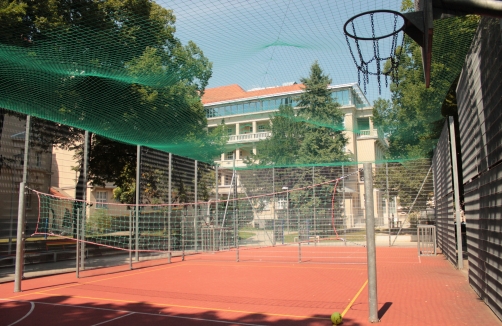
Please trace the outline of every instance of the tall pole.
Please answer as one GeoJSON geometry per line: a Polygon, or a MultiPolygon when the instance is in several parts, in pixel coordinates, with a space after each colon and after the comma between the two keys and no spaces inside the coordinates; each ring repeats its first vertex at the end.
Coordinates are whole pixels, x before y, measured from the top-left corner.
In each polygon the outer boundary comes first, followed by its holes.
{"type": "Polygon", "coordinates": [[[216,165],[215,168],[215,177],[216,181],[215,186],[215,193],[216,204],[215,211],[215,227],[218,227],[218,218],[219,194],[219,188],[218,190],[219,182],[218,165],[216,165]]]}
{"type": "Polygon", "coordinates": [[[233,199],[234,199],[232,208],[233,208],[233,216],[234,236],[234,245],[236,249],[237,247],[237,241],[236,222],[236,214],[235,216],[236,208],[236,183],[235,164],[235,155],[234,153],[233,160],[233,175],[232,177],[233,183],[234,181],[232,189],[230,189],[228,190],[233,192],[233,199]]]}
{"type": "Polygon", "coordinates": [[[365,199],[366,222],[367,255],[368,283],[369,314],[369,322],[374,323],[379,322],[378,315],[377,286],[376,263],[375,225],[374,216],[373,189],[372,163],[363,163],[364,175],[364,186],[366,201],[365,199]]]}
{"type": "Polygon", "coordinates": [[[461,214],[460,197],[458,172],[457,159],[457,150],[455,133],[454,122],[454,118],[450,115],[449,119],[451,158],[453,176],[454,189],[455,213],[457,241],[457,267],[459,270],[463,269],[463,250],[462,245],[461,222],[461,214]]]}
{"type": "Polygon", "coordinates": [[[77,216],[76,219],[77,226],[76,237],[76,278],[79,278],[79,274],[80,252],[80,243],[79,238],[80,240],[80,224],[79,222],[80,210],[81,209],[77,208],[76,213],[77,216]]]}
{"type": "Polygon", "coordinates": [[[347,243],[347,220],[346,216],[345,199],[345,180],[344,169],[344,165],[342,162],[342,189],[343,187],[342,196],[343,211],[344,229],[344,244],[346,247],[347,243]]]}
{"type": "MultiPolygon", "coordinates": [[[[88,171],[88,167],[89,145],[89,132],[86,130],[84,134],[84,151],[83,174],[83,190],[82,213],[82,228],[80,234],[82,241],[80,247],[81,252],[80,255],[80,260],[81,270],[84,270],[85,264],[85,236],[86,214],[87,187],[88,177],[87,179],[88,171]]],[[[78,224],[78,217],[77,222],[78,224]]],[[[77,239],[78,242],[78,236],[77,239]]]]}
{"type": "Polygon", "coordinates": [[[21,284],[24,266],[25,230],[25,189],[27,181],[28,153],[29,147],[31,116],[27,115],[26,121],[24,154],[22,182],[20,184],[19,191],[18,214],[18,222],[17,231],[16,250],[15,277],[14,292],[22,292],[21,284]]]}
{"type": "MultiPolygon", "coordinates": [[[[219,182],[218,166],[216,163],[215,168],[215,177],[216,181],[215,185],[216,195],[215,193],[216,198],[215,209],[215,219],[213,233],[213,239],[216,239],[215,238],[215,233],[218,227],[218,223],[219,215],[218,217],[219,212],[218,207],[219,209],[219,188],[218,190],[219,182]]],[[[221,239],[219,235],[218,238],[218,243],[216,246],[215,241],[216,240],[213,240],[213,250],[219,250],[220,239],[221,239]]]]}
{"type": "MultiPolygon", "coordinates": [[[[314,232],[314,239],[317,239],[317,232],[316,213],[316,201],[315,182],[315,168],[313,165],[312,170],[312,177],[313,195],[313,214],[314,232]]],[[[317,245],[317,241],[314,241],[315,246],[317,245]]]]}
{"type": "Polygon", "coordinates": [[[389,243],[389,248],[391,245],[391,229],[390,210],[390,202],[389,187],[388,168],[388,162],[386,162],[386,196],[387,194],[386,207],[388,223],[389,243]]]}
{"type": "Polygon", "coordinates": [[[289,235],[290,232],[290,222],[289,217],[290,219],[289,212],[289,189],[288,187],[287,194],[287,204],[286,202],[287,206],[287,231],[289,235]]]}
{"type": "Polygon", "coordinates": [[[171,207],[172,201],[172,153],[169,153],[168,177],[168,233],[167,231],[168,239],[168,251],[171,252],[171,223],[172,205],[171,207]]]}
{"type": "Polygon", "coordinates": [[[132,267],[132,236],[133,228],[132,217],[132,213],[130,210],[129,215],[129,266],[130,270],[134,269],[132,267]]]}
{"type": "Polygon", "coordinates": [[[199,161],[195,160],[194,169],[195,180],[194,181],[194,188],[195,192],[194,201],[194,207],[195,211],[194,216],[194,247],[196,253],[198,249],[198,203],[197,205],[198,197],[198,179],[198,162],[199,161]]]}
{"type": "Polygon", "coordinates": [[[273,219],[273,243],[274,247],[276,243],[276,208],[275,199],[276,201],[275,194],[275,167],[273,167],[272,170],[272,174],[273,180],[272,181],[273,189],[272,188],[273,196],[273,219]]]}
{"type": "Polygon", "coordinates": [[[141,161],[141,146],[137,144],[137,151],[136,174],[136,193],[135,216],[135,260],[139,262],[139,211],[140,191],[140,171],[141,165],[140,167],[141,161]]]}

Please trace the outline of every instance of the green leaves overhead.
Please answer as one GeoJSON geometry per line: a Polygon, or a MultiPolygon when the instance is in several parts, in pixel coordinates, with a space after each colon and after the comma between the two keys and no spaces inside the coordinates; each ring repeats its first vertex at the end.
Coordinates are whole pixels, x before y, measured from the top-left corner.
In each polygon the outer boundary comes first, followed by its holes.
{"type": "MultiPolygon", "coordinates": [[[[405,37],[403,53],[399,58],[399,84],[390,84],[391,96],[391,101],[379,99],[374,102],[373,117],[374,124],[383,130],[389,140],[389,148],[388,159],[431,158],[445,118],[441,113],[456,114],[448,108],[454,104],[454,85],[461,71],[466,54],[471,42],[479,20],[478,16],[465,16],[438,20],[434,21],[433,55],[432,59],[431,80],[430,88],[425,88],[423,76],[421,49],[419,45],[409,38],[405,37]]],[[[403,1],[404,11],[411,8],[410,1],[403,1]]]]}
{"type": "Polygon", "coordinates": [[[149,0],[107,1],[84,0],[68,1],[41,0],[41,1],[23,3],[0,1],[0,107],[86,130],[124,143],[145,145],[165,151],[174,151],[197,159],[206,160],[220,151],[209,138],[203,153],[197,147],[205,143],[207,122],[200,99],[212,74],[212,64],[197,45],[190,41],[184,46],[175,35],[175,17],[173,12],[149,0]],[[179,149],[182,143],[184,148],[183,154],[179,149]]]}

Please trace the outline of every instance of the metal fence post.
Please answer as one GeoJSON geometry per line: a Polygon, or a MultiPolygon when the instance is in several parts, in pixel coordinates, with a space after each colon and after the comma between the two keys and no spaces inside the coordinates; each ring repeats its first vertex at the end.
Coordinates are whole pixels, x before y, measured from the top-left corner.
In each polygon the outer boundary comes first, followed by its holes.
{"type": "Polygon", "coordinates": [[[129,266],[131,271],[133,269],[132,264],[132,238],[133,230],[132,215],[132,211],[130,211],[129,214],[129,266]]]}
{"type": "Polygon", "coordinates": [[[136,202],[135,209],[136,207],[135,214],[136,219],[135,226],[135,260],[139,262],[139,212],[140,190],[140,171],[141,165],[140,167],[141,161],[141,146],[137,145],[137,151],[136,174],[136,202]]]}
{"type": "MultiPolygon", "coordinates": [[[[314,237],[317,237],[317,231],[316,212],[316,201],[315,182],[315,168],[313,165],[312,170],[312,178],[313,196],[313,215],[314,233],[314,237]]],[[[315,241],[315,246],[317,246],[317,241],[315,241]]]]}
{"type": "Polygon", "coordinates": [[[462,246],[461,219],[461,214],[460,197],[458,172],[457,157],[457,151],[455,131],[454,118],[450,115],[449,120],[450,138],[451,154],[452,174],[454,189],[454,196],[455,218],[456,222],[457,246],[457,267],[459,270],[463,269],[463,250],[462,246]]]}
{"type": "Polygon", "coordinates": [[[85,267],[85,237],[86,215],[87,189],[87,185],[88,177],[87,179],[88,169],[89,143],[89,132],[86,130],[84,134],[85,139],[84,140],[84,151],[83,174],[83,190],[82,213],[82,221],[81,236],[82,240],[80,248],[81,251],[80,256],[80,266],[83,271],[85,267]]]}
{"type": "Polygon", "coordinates": [[[172,200],[172,155],[173,154],[169,153],[168,177],[168,228],[167,232],[168,238],[168,251],[171,252],[171,228],[172,200]]]}
{"type": "Polygon", "coordinates": [[[79,278],[79,270],[80,250],[80,224],[79,222],[80,210],[81,209],[77,208],[77,216],[76,220],[77,226],[76,247],[76,278],[79,278]]]}
{"type": "Polygon", "coordinates": [[[197,204],[198,198],[198,162],[199,161],[195,160],[194,165],[194,216],[194,248],[196,253],[198,250],[198,202],[197,204]]]}
{"type": "Polygon", "coordinates": [[[386,161],[386,190],[387,198],[386,205],[388,224],[389,244],[389,248],[392,244],[391,243],[391,229],[390,210],[390,202],[389,187],[388,168],[388,164],[386,161]]]}
{"type": "Polygon", "coordinates": [[[23,172],[22,182],[20,184],[19,191],[18,214],[18,223],[17,230],[16,251],[15,274],[14,292],[21,292],[21,286],[24,270],[24,259],[25,237],[25,189],[27,181],[27,175],[29,143],[31,119],[31,115],[28,115],[26,120],[24,153],[23,172]]]}

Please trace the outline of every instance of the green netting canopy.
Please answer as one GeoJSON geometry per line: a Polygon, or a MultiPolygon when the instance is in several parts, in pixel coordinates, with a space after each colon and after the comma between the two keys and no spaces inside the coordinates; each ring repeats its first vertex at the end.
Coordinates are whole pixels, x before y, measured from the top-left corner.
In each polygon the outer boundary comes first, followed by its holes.
{"type": "MultiPolygon", "coordinates": [[[[226,141],[221,133],[208,133],[206,115],[201,100],[206,88],[237,84],[245,89],[276,86],[288,82],[299,82],[302,77],[306,77],[313,62],[317,61],[334,85],[357,82],[357,71],[349,53],[342,27],[349,17],[364,11],[384,8],[401,11],[401,1],[306,1],[302,0],[272,1],[170,1],[128,0],[64,1],[42,0],[37,2],[7,1],[0,2],[0,107],[82,129],[126,143],[147,146],[207,162],[212,161],[226,141]]],[[[440,117],[441,104],[449,88],[459,73],[472,37],[472,23],[465,33],[451,29],[449,19],[435,24],[432,87],[428,92],[432,99],[433,111],[440,117]],[[441,49],[446,48],[456,55],[445,58],[441,49]]],[[[371,103],[378,98],[378,84],[370,84],[366,95],[371,103]]],[[[391,98],[390,90],[384,88],[382,98],[391,98]]],[[[315,118],[309,122],[316,125],[315,118]]]]}

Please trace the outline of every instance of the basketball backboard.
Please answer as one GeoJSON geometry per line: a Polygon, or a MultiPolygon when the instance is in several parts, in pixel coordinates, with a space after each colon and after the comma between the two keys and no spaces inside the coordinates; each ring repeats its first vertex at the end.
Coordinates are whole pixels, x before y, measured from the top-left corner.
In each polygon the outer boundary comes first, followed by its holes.
{"type": "Polygon", "coordinates": [[[423,22],[424,30],[423,34],[422,55],[422,61],[424,72],[425,83],[427,88],[430,86],[431,59],[432,53],[433,24],[433,13],[432,0],[415,0],[415,11],[423,11],[423,22]]]}
{"type": "Polygon", "coordinates": [[[420,45],[422,49],[422,60],[426,87],[430,87],[432,49],[433,31],[433,20],[454,16],[460,16],[472,14],[502,18],[502,1],[496,0],[482,0],[484,1],[473,0],[414,0],[415,12],[403,14],[407,20],[404,32],[408,35],[420,45]]]}
{"type": "Polygon", "coordinates": [[[433,22],[434,18],[432,0],[414,0],[415,12],[403,14],[407,20],[404,32],[422,47],[422,61],[424,73],[424,76],[426,87],[430,87],[430,77],[431,65],[432,49],[433,27],[433,22]]]}

